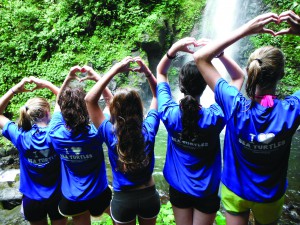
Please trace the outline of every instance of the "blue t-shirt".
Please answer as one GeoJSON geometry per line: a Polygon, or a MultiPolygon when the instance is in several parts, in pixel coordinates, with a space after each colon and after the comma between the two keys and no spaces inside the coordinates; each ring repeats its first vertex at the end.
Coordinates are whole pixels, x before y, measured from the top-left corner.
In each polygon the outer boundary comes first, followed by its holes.
{"type": "Polygon", "coordinates": [[[147,167],[141,171],[139,171],[136,173],[123,173],[117,169],[118,156],[116,148],[118,141],[115,132],[113,124],[108,120],[103,121],[98,130],[99,135],[102,136],[108,148],[108,154],[112,170],[113,178],[113,187],[115,191],[121,191],[129,187],[133,186],[140,185],[147,181],[151,178],[153,172],[155,161],[154,155],[154,151],[155,137],[157,133],[159,125],[159,121],[158,112],[155,110],[150,110],[148,114],[143,123],[143,134],[145,142],[145,154],[150,156],[150,161],[147,167]]]}
{"type": "Polygon", "coordinates": [[[300,122],[300,93],[299,91],[283,100],[274,99],[274,107],[264,107],[255,101],[251,107],[251,101],[247,99],[233,87],[230,86],[224,79],[220,79],[217,83],[215,90],[216,101],[223,110],[226,118],[228,120],[225,138],[224,149],[224,166],[222,178],[223,184],[239,196],[250,201],[261,202],[272,202],[277,200],[282,197],[286,190],[287,186],[287,171],[292,137],[300,122]]]}
{"type": "Polygon", "coordinates": [[[48,199],[56,190],[60,191],[60,184],[61,180],[60,175],[61,174],[60,167],[60,160],[52,146],[48,134],[48,127],[40,127],[36,125],[33,125],[31,130],[25,131],[22,129],[18,129],[18,126],[10,120],[4,127],[2,131],[4,137],[11,141],[19,151],[20,163],[20,192],[32,199],[37,200],[41,200],[48,199]]]}
{"type": "Polygon", "coordinates": [[[177,190],[183,193],[198,197],[205,197],[217,192],[220,184],[221,168],[221,163],[220,140],[219,135],[225,125],[224,116],[222,111],[218,105],[214,104],[208,108],[203,108],[198,111],[201,117],[198,123],[202,136],[198,141],[192,142],[184,140],[180,140],[179,136],[182,131],[182,121],[181,123],[182,114],[178,103],[173,100],[171,95],[171,91],[168,83],[163,82],[158,84],[157,89],[159,115],[168,132],[168,139],[166,157],[164,168],[164,174],[165,178],[170,185],[177,190]]]}
{"type": "Polygon", "coordinates": [[[97,133],[97,129],[92,125],[88,126],[88,131],[79,134],[75,136],[66,128],[64,119],[60,112],[55,112],[49,125],[50,131],[50,137],[55,150],[59,155],[61,160],[62,178],[62,192],[65,198],[74,201],[82,201],[91,199],[101,194],[108,186],[108,182],[106,174],[106,170],[102,146],[103,142],[97,133]]]}

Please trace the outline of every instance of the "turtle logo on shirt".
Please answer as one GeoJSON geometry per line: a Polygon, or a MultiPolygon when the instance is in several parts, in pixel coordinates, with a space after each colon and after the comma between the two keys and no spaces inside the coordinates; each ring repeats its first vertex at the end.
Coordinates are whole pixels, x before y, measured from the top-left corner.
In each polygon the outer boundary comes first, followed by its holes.
{"type": "Polygon", "coordinates": [[[263,133],[260,133],[257,137],[258,142],[262,142],[263,143],[268,144],[273,141],[273,140],[275,137],[276,136],[272,133],[266,133],[268,134],[263,133]]]}

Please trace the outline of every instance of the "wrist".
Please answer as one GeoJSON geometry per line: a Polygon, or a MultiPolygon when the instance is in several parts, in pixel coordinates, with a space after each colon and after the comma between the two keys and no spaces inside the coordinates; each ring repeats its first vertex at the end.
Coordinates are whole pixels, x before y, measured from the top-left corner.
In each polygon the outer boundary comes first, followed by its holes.
{"type": "Polygon", "coordinates": [[[223,51],[216,56],[215,57],[215,58],[219,58],[223,56],[224,55],[224,51],[223,51]]]}
{"type": "Polygon", "coordinates": [[[12,87],[10,90],[13,95],[17,94],[12,87]]]}
{"type": "Polygon", "coordinates": [[[173,54],[175,53],[172,53],[169,49],[166,53],[167,58],[171,60],[176,58],[177,54],[178,53],[173,54]]]}

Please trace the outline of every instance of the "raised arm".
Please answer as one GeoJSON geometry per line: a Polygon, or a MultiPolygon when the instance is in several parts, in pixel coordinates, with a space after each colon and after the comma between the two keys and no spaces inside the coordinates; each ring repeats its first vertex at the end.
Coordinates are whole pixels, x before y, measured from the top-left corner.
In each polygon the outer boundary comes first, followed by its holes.
{"type": "Polygon", "coordinates": [[[228,56],[224,53],[223,52],[219,58],[221,62],[222,62],[229,74],[231,78],[231,82],[230,83],[231,85],[236,87],[239,91],[240,90],[243,84],[244,80],[244,73],[240,66],[230,57],[228,56]]]}
{"type": "Polygon", "coordinates": [[[57,96],[59,92],[59,88],[49,81],[42,79],[36,77],[30,76],[30,78],[32,81],[32,82],[36,84],[36,86],[32,91],[39,89],[47,88],[48,89],[55,95],[57,96]]]}
{"type": "Polygon", "coordinates": [[[214,90],[217,81],[222,77],[210,61],[216,56],[226,48],[245,36],[258,33],[269,33],[275,36],[275,34],[272,30],[264,28],[265,25],[271,22],[277,22],[278,18],[277,14],[271,13],[266,13],[268,14],[261,15],[255,18],[239,28],[231,33],[226,37],[219,40],[211,43],[207,45],[193,54],[195,60],[198,68],[204,78],[211,89],[214,90]]]}
{"type": "Polygon", "coordinates": [[[284,12],[279,15],[279,21],[280,23],[286,21],[290,26],[290,28],[284,29],[274,34],[276,35],[289,34],[300,35],[300,19],[299,15],[295,14],[294,12],[289,10],[284,12]]]}
{"type": "Polygon", "coordinates": [[[134,60],[139,66],[139,68],[132,69],[134,70],[132,71],[144,73],[146,78],[147,78],[153,97],[150,105],[150,109],[156,109],[156,111],[158,107],[157,104],[157,100],[156,91],[157,81],[155,77],[151,71],[143,61],[140,57],[135,57],[134,60]]]}
{"type": "MultiPolygon", "coordinates": [[[[81,70],[81,72],[87,72],[87,76],[80,79],[80,83],[81,82],[85,80],[95,80],[93,81],[98,82],[101,78],[101,77],[92,67],[88,66],[83,66],[81,70]]],[[[109,109],[110,102],[113,97],[113,96],[111,92],[108,87],[104,87],[106,88],[104,89],[102,95],[105,101],[107,109],[108,107],[109,109]]]]}
{"type": "MultiPolygon", "coordinates": [[[[192,53],[194,52],[187,47],[192,45],[195,46],[195,47],[200,45],[195,38],[190,37],[186,37],[174,43],[168,51],[163,57],[160,61],[157,67],[157,81],[158,83],[163,82],[168,82],[167,72],[171,64],[172,58],[173,60],[176,56],[177,52],[181,51],[183,52],[192,53]]],[[[204,38],[203,41],[204,43],[204,38]]]]}
{"type": "Polygon", "coordinates": [[[122,60],[122,61],[117,63],[99,80],[92,88],[87,94],[85,98],[86,103],[89,114],[92,121],[96,127],[97,128],[100,126],[105,119],[105,117],[102,110],[98,104],[98,101],[101,95],[113,77],[117,74],[123,72],[131,71],[133,69],[130,69],[129,64],[134,61],[132,57],[127,57],[122,60]]]}
{"type": "Polygon", "coordinates": [[[31,91],[25,89],[25,84],[28,83],[32,83],[31,79],[29,78],[23,78],[19,83],[15,85],[0,98],[0,128],[2,129],[4,126],[9,120],[8,118],[3,115],[3,113],[7,106],[9,102],[13,97],[15,94],[25,92],[31,91]]]}
{"type": "Polygon", "coordinates": [[[60,108],[58,102],[59,97],[63,90],[68,86],[71,81],[75,79],[79,81],[80,81],[80,78],[76,76],[76,73],[81,71],[81,68],[79,66],[75,66],[71,68],[62,85],[57,95],[55,108],[54,110],[55,112],[60,111],[60,108]]]}

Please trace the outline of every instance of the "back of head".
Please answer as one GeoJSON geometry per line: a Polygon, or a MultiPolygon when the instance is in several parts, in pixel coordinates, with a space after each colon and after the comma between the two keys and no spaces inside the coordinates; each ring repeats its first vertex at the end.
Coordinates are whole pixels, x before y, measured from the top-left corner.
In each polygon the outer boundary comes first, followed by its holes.
{"type": "Polygon", "coordinates": [[[254,99],[255,95],[256,88],[258,85],[261,90],[267,90],[276,88],[277,83],[284,75],[284,67],[285,61],[284,56],[281,50],[275,47],[270,46],[266,46],[258,49],[253,52],[250,56],[248,60],[247,68],[248,78],[246,85],[246,92],[249,98],[254,99]]]}
{"type": "Polygon", "coordinates": [[[190,61],[183,66],[180,71],[179,78],[179,87],[181,92],[185,95],[190,95],[194,97],[197,96],[201,96],[207,85],[201,74],[198,69],[196,64],[195,61],[190,61]]]}
{"type": "Polygon", "coordinates": [[[62,92],[59,97],[58,102],[59,105],[63,116],[67,126],[74,134],[78,134],[78,133],[86,131],[89,123],[89,117],[84,98],[86,94],[84,90],[82,88],[74,87],[67,87],[62,92]]]}
{"type": "Polygon", "coordinates": [[[145,155],[144,150],[145,146],[143,132],[142,134],[143,122],[143,107],[141,99],[137,91],[130,89],[119,89],[112,101],[110,105],[111,120],[115,127],[116,133],[118,140],[118,145],[116,146],[118,153],[118,169],[123,172],[133,172],[142,168],[148,165],[149,161],[147,156],[145,155]]]}
{"type": "Polygon", "coordinates": [[[199,131],[198,122],[200,118],[199,111],[200,107],[196,97],[201,96],[207,85],[201,74],[198,69],[195,62],[192,61],[185,64],[181,69],[179,77],[179,83],[180,91],[185,95],[183,99],[181,99],[180,104],[180,108],[182,112],[182,125],[183,129],[181,134],[181,138],[190,141],[197,139],[199,135],[199,131]]]}
{"type": "Polygon", "coordinates": [[[45,118],[49,116],[50,110],[50,105],[46,99],[37,97],[38,98],[33,98],[28,100],[25,104],[25,106],[20,107],[20,117],[18,123],[18,127],[23,129],[27,131],[31,129],[32,125],[42,121],[44,121],[45,118]]]}

